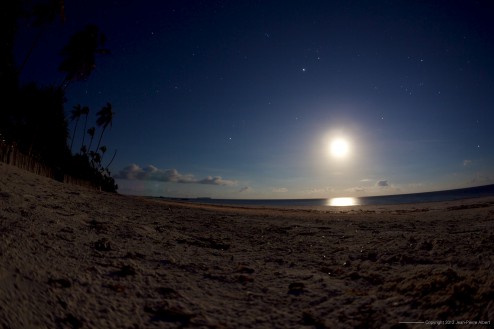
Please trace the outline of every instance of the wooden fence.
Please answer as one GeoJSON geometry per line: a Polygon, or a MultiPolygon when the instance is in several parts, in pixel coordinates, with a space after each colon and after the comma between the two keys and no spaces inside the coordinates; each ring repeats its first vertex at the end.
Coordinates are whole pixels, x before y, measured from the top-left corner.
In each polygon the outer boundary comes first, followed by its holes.
{"type": "Polygon", "coordinates": [[[64,174],[57,170],[38,161],[38,160],[31,156],[24,154],[18,150],[14,144],[10,144],[0,141],[0,162],[6,163],[39,175],[57,180],[68,184],[82,186],[93,189],[97,189],[100,190],[100,188],[89,181],[77,178],[64,174]]]}

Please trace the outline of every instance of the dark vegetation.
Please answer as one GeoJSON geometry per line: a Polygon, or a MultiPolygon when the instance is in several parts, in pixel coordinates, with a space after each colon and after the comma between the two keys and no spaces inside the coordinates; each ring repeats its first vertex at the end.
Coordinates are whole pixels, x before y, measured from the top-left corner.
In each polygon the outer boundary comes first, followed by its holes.
{"type": "Polygon", "coordinates": [[[89,25],[73,35],[65,46],[60,46],[60,63],[58,69],[66,76],[59,85],[41,86],[35,82],[20,84],[20,77],[35,48],[41,47],[40,40],[47,26],[58,23],[62,29],[65,17],[63,0],[15,0],[6,2],[1,11],[0,85],[3,106],[0,112],[0,147],[4,149],[15,150],[52,169],[56,174],[54,178],[62,180],[65,175],[88,182],[92,185],[106,191],[116,191],[118,187],[115,183],[108,168],[115,156],[117,151],[103,164],[104,156],[108,148],[101,144],[106,130],[111,127],[114,114],[112,106],[109,102],[97,112],[96,124],[88,127],[88,116],[90,109],[86,106],[75,105],[67,119],[65,93],[68,87],[75,88],[77,81],[88,79],[96,66],[96,57],[110,53],[105,47],[105,35],[94,25],[89,25]],[[14,44],[21,19],[38,32],[25,54],[16,59],[14,55],[14,44]],[[69,135],[68,118],[74,123],[73,133],[69,135]],[[78,145],[73,144],[77,135],[82,136],[82,143],[78,145]]]}

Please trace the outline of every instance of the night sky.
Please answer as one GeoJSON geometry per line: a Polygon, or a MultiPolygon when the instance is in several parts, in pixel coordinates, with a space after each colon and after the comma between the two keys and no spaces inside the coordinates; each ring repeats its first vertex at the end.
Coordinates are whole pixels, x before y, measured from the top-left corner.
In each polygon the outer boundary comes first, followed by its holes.
{"type": "MultiPolygon", "coordinates": [[[[97,67],[87,81],[71,83],[66,92],[68,113],[75,104],[89,105],[91,125],[95,120],[95,114],[109,101],[115,113],[112,129],[106,131],[102,143],[108,147],[103,164],[118,150],[110,169],[118,184],[120,193],[176,197],[250,198],[320,198],[408,193],[494,184],[494,4],[490,1],[233,1],[65,1],[66,23],[57,22],[48,29],[22,74],[23,82],[36,81],[45,85],[60,83],[64,75],[56,71],[61,59],[59,52],[72,34],[94,23],[105,33],[111,54],[97,58],[97,67]],[[344,140],[348,148],[346,154],[332,154],[330,144],[336,138],[344,140]]],[[[18,58],[25,52],[37,30],[21,24],[17,48],[18,58]]]]}

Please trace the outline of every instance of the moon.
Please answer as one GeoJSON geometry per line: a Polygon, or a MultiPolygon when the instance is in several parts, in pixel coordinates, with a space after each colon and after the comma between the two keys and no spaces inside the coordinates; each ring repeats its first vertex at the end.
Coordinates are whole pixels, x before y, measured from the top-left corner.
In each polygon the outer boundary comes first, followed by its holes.
{"type": "Polygon", "coordinates": [[[341,138],[336,138],[331,141],[330,146],[330,152],[333,157],[338,158],[344,158],[348,155],[350,148],[349,142],[345,139],[341,138]]]}

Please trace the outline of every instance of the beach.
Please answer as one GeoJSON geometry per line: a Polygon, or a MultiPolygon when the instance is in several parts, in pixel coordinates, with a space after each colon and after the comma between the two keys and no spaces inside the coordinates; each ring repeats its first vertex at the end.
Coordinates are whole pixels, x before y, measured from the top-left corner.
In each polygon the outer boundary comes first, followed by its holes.
{"type": "Polygon", "coordinates": [[[481,328],[494,324],[494,197],[444,202],[385,206],[321,207],[317,208],[289,207],[280,208],[191,204],[154,198],[124,196],[65,184],[0,163],[0,328],[24,328],[429,328],[433,326],[454,324],[458,328],[481,328]]]}

